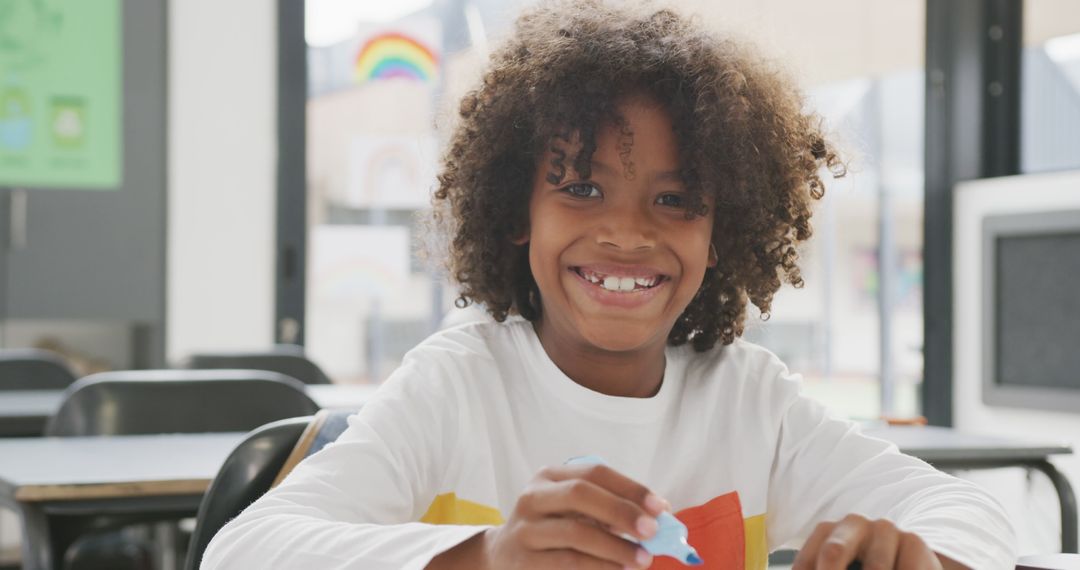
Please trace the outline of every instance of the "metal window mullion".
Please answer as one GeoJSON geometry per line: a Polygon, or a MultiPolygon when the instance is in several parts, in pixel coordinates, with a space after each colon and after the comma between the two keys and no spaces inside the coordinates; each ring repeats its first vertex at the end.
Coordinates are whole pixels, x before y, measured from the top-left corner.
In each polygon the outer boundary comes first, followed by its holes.
{"type": "Polygon", "coordinates": [[[1023,1],[1018,0],[985,0],[986,19],[983,38],[984,54],[983,64],[984,82],[983,136],[985,147],[983,155],[982,175],[986,177],[1013,175],[1019,173],[1020,148],[1020,110],[1023,1]]]}
{"type": "Polygon", "coordinates": [[[306,154],[307,47],[305,35],[304,0],[278,0],[277,7],[277,144],[275,278],[275,328],[273,337],[276,341],[304,345],[305,329],[306,236],[307,229],[306,154]]]}
{"type": "Polygon", "coordinates": [[[953,425],[953,312],[952,246],[953,187],[957,181],[1017,173],[1019,152],[1019,68],[1022,24],[1020,0],[927,0],[925,152],[924,251],[924,379],[921,392],[923,413],[933,425],[949,426],[953,425]]]}

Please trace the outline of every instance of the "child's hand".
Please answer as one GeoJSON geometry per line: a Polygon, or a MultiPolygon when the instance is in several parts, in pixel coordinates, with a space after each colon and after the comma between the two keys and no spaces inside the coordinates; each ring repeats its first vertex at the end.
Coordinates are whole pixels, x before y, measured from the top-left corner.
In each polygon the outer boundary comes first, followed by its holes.
{"type": "Polygon", "coordinates": [[[542,469],[520,496],[508,521],[503,525],[488,530],[484,539],[485,567],[493,569],[571,568],[600,569],[645,568],[651,564],[652,556],[638,545],[618,536],[625,533],[643,540],[652,537],[657,531],[656,517],[669,505],[644,487],[606,465],[564,465],[542,469]]]}
{"type": "Polygon", "coordinates": [[[941,570],[945,562],[945,568],[963,568],[951,560],[941,559],[915,534],[901,531],[891,522],[883,519],[871,521],[861,516],[852,514],[837,522],[820,523],[800,550],[791,570],[845,570],[852,561],[859,560],[864,568],[874,568],[906,570],[941,570]]]}

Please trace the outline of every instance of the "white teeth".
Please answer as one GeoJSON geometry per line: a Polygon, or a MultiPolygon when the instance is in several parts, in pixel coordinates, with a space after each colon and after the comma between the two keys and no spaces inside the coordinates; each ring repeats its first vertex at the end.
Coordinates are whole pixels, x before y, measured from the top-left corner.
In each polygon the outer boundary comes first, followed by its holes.
{"type": "Polygon", "coordinates": [[[579,270],[579,274],[586,280],[603,288],[610,291],[627,292],[635,290],[635,288],[650,288],[656,285],[660,279],[660,276],[644,277],[622,277],[609,275],[605,276],[584,270],[579,270]]]}

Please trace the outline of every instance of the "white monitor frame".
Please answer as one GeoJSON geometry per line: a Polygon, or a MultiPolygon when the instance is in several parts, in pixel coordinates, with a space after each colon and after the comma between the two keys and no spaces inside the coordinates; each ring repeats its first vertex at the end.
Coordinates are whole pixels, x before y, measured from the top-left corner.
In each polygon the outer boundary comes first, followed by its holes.
{"type": "Polygon", "coordinates": [[[986,415],[989,408],[1007,411],[1007,418],[1026,409],[1053,410],[1080,415],[1080,395],[1061,394],[1072,390],[1056,390],[1052,388],[1000,386],[988,380],[994,378],[993,363],[988,354],[993,341],[993,323],[986,320],[993,317],[993,298],[991,274],[993,253],[986,245],[984,222],[987,218],[1029,215],[1045,216],[1060,212],[1080,210],[1080,170],[983,179],[960,182],[954,188],[953,212],[952,309],[952,345],[954,408],[958,425],[994,416],[986,415]]]}
{"type": "MultiPolygon", "coordinates": [[[[989,215],[982,219],[982,386],[983,402],[989,405],[1073,412],[1080,412],[1080,388],[1061,388],[1034,385],[1026,386],[1009,385],[998,383],[997,357],[998,341],[996,316],[998,312],[996,269],[998,237],[1053,235],[1065,232],[1080,234],[1080,209],[1075,210],[1013,213],[989,215]]],[[[1075,349],[1080,351],[1080,339],[1075,339],[1075,349]]],[[[1069,339],[1060,339],[1067,344],[1069,339]]]]}

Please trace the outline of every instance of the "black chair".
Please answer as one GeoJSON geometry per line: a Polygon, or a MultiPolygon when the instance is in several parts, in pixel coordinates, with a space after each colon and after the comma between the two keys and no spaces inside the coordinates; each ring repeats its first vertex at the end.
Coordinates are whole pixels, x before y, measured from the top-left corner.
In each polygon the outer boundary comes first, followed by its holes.
{"type": "Polygon", "coordinates": [[[0,390],[54,390],[65,389],[76,380],[76,376],[61,358],[51,351],[35,349],[0,349],[0,390]]]}
{"type": "Polygon", "coordinates": [[[356,412],[344,410],[324,410],[312,417],[294,418],[271,423],[256,430],[237,446],[226,460],[208,489],[200,505],[195,529],[190,542],[185,566],[186,570],[198,570],[205,550],[211,539],[225,524],[276,484],[301,460],[317,451],[338,437],[347,427],[347,417],[356,412]]]}
{"type": "MultiPolygon", "coordinates": [[[[272,421],[316,413],[320,407],[306,394],[303,383],[283,375],[259,370],[152,370],[99,373],[84,378],[69,386],[59,409],[46,425],[46,435],[64,437],[169,433],[195,433],[248,431],[272,421]]],[[[134,524],[178,520],[191,514],[185,511],[55,517],[50,528],[55,560],[64,560],[67,568],[97,568],[103,544],[117,541],[102,533],[134,524]]]]}
{"type": "Polygon", "coordinates": [[[79,436],[248,431],[271,421],[315,413],[320,408],[306,393],[302,383],[283,375],[259,370],[149,370],[99,373],[82,378],[68,388],[59,409],[46,425],[46,435],[66,437],[79,436]]]}
{"type": "Polygon", "coordinates": [[[62,567],[68,570],[154,570],[153,552],[144,537],[135,535],[136,533],[120,531],[95,535],[86,539],[76,541],[67,551],[62,567]]]}
{"type": "Polygon", "coordinates": [[[275,345],[270,352],[209,353],[192,355],[180,365],[189,369],[252,369],[276,372],[299,380],[305,384],[327,384],[332,383],[327,375],[313,362],[306,357],[302,347],[294,345],[275,345]]]}

